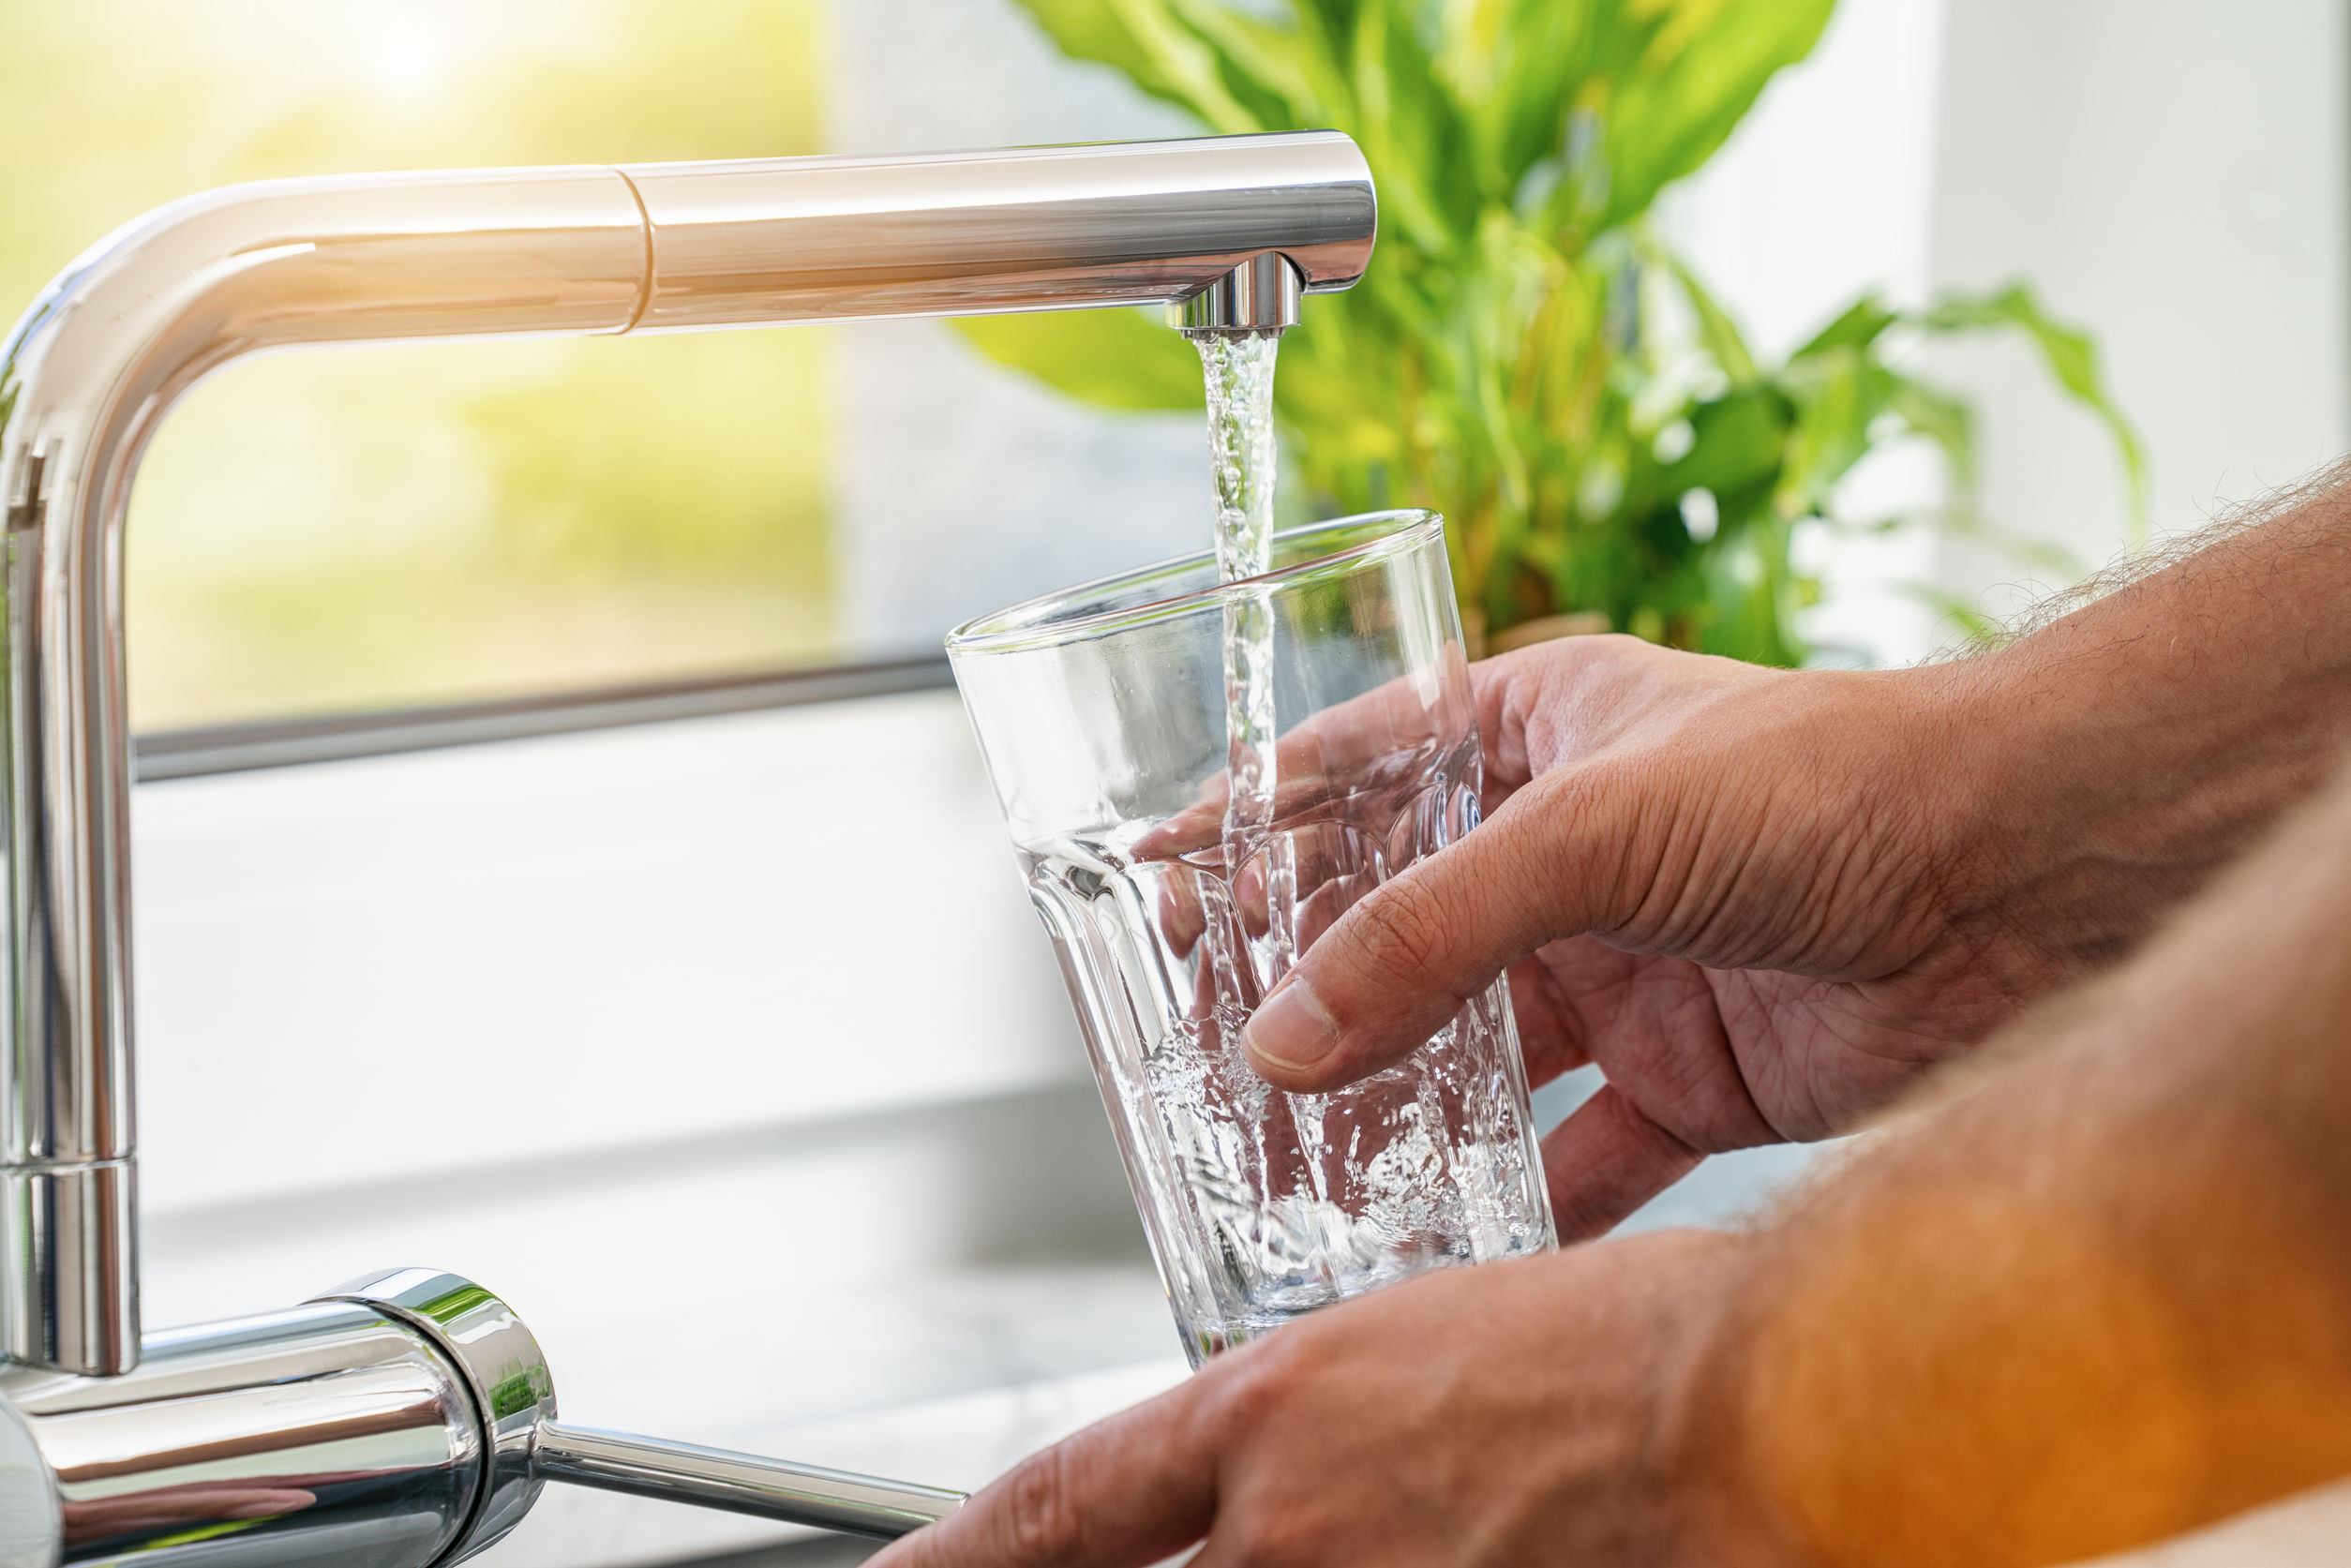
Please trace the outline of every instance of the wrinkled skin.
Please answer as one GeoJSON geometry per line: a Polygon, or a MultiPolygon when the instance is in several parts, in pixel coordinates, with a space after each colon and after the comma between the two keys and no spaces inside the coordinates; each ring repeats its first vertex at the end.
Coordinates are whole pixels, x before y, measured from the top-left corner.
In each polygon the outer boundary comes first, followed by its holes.
{"type": "Polygon", "coordinates": [[[1551,643],[1471,667],[1487,754],[1487,823],[1475,833],[1364,900],[1300,967],[1339,1037],[1310,1066],[1260,1045],[1259,1070],[1285,1089],[1326,1089],[1400,1058],[1506,964],[1531,1077],[1538,1083],[1590,1062],[1602,1067],[1608,1085],[1551,1137],[1544,1151],[1564,1240],[1601,1232],[1710,1153],[1774,1141],[1823,1137],[1894,1096],[1924,1068],[1970,1045],[2077,966],[2061,945],[2017,930],[1965,801],[1966,772],[1949,764],[1951,694],[1965,672],[1792,673],[1671,652],[1625,637],[1584,637],[1551,643]]]}
{"type": "MultiPolygon", "coordinates": [[[[1431,1564],[1460,1568],[1807,1568],[1916,1562],[1902,1530],[1981,1561],[2064,1561],[1947,1483],[1954,1453],[2048,1486],[2069,1520],[2113,1485],[2108,1444],[2058,1445],[2078,1469],[2050,1476],[2051,1411],[2113,1412],[2089,1364],[2175,1342],[2092,1327],[2034,1379],[1951,1381],[2041,1327],[2049,1259],[2108,1260],[2140,1248],[2132,1277],[2206,1342],[2216,1412],[2253,1412],[2223,1457],[2250,1473],[2169,1510],[2174,1530],[2337,1472],[2333,1351],[2341,1279],[2277,1281],[2338,1243],[2346,1090],[2291,1027],[2239,1024],[2248,997],[2293,1009],[2307,1038],[2340,1044],[2339,939],[2350,792],[2323,866],[2293,844],[2269,874],[2305,874],[2314,915],[2250,884],[2174,952],[2152,951],[2108,988],[2141,1011],[2111,1040],[2058,1008],[1980,1091],[1917,1118],[1790,1213],[1747,1235],[1646,1235],[1407,1282],[1299,1322],[1026,1463],[951,1518],[876,1558],[887,1568],[1144,1568],[1203,1538],[1205,1568],[1431,1564]],[[2325,1222],[2263,1252],[2188,1202],[2225,1173],[2292,1155],[2325,1222]],[[2090,1236],[2086,1247],[1909,1247],[1910,1277],[1887,1279],[1895,1244],[1940,1236],[1916,1204],[1999,1192],[2002,1234],[2090,1236]],[[2279,1420],[2226,1379],[2248,1361],[2253,1314],[2269,1322],[2255,1392],[2318,1390],[2326,1422],[2279,1420]],[[2299,1339],[2274,1324],[2289,1283],[2328,1303],[2299,1339]],[[2245,935],[2221,984],[2182,960],[2231,932],[2245,935]],[[1755,1396],[1761,1373],[1793,1366],[1814,1403],[1755,1396]],[[1794,1423],[1810,1447],[1752,1433],[1761,1414],[1794,1423]],[[1882,1418],[1856,1442],[1854,1386],[1882,1418]],[[2282,1463],[2280,1433],[2314,1441],[2282,1463]],[[2189,1158],[2181,1128],[2212,1143],[2189,1158]]],[[[2325,496],[1980,660],[1885,673],[1765,671],[1606,637],[1564,640],[1475,667],[1490,812],[1482,829],[1351,902],[1254,1015],[1249,1044],[1265,1077],[1295,1091],[1329,1090],[1402,1058],[1505,968],[1535,1077],[1598,1062],[1610,1083],[1545,1144],[1565,1237],[1601,1231],[1713,1149],[1836,1131],[2059,987],[2115,962],[2336,769],[2351,739],[2351,509],[2325,496]]],[[[1332,788],[1355,755],[1349,725],[1385,724],[1378,694],[1315,720],[1303,741],[1335,765],[1281,769],[1301,787],[1332,788]]],[[[1168,853],[1215,826],[1214,800],[1170,822],[1168,853]]],[[[2148,1523],[2106,1531],[2098,1550],[2164,1534],[2148,1523]]]]}

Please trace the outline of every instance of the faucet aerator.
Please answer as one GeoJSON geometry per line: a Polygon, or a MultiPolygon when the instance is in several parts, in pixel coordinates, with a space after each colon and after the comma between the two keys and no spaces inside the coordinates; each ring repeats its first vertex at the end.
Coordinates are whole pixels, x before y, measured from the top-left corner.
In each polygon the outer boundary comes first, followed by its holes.
{"type": "Polygon", "coordinates": [[[1296,267],[1284,255],[1268,251],[1250,259],[1206,287],[1166,307],[1168,323],[1189,336],[1256,336],[1277,337],[1299,321],[1304,282],[1296,267]]]}

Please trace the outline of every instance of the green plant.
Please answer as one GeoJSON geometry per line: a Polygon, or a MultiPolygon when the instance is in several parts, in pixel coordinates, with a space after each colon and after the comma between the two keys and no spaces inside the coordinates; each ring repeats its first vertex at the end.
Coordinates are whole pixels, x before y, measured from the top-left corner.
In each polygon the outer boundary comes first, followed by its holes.
{"type": "MultiPolygon", "coordinates": [[[[1790,560],[1798,525],[1882,529],[1914,520],[1842,518],[1832,502],[1838,482],[1871,450],[1913,435],[1939,444],[1953,480],[1942,526],[1990,532],[1974,512],[1972,414],[1965,400],[1899,367],[1901,344],[1921,335],[2003,328],[2023,333],[2062,387],[2112,431],[2141,515],[2144,469],[2135,438],[2104,390],[2091,340],[2049,318],[2022,284],[1906,312],[1864,296],[1779,366],[1760,366],[1732,321],[1644,221],[1662,187],[1697,169],[1720,146],[1774,72],[1810,52],[1834,0],[1292,0],[1242,11],[1217,0],[1020,0],[1066,53],[1109,65],[1219,133],[1334,126],[1355,136],[1381,191],[1383,231],[1373,267],[1352,292],[1314,300],[1283,345],[1277,396],[1290,459],[1318,501],[1348,509],[1420,503],[1447,515],[1457,582],[1475,635],[1568,612],[1662,642],[1784,665],[1803,657],[1794,615],[1819,592],[1790,560]]],[[[1197,408],[1200,383],[1190,346],[1136,313],[1086,313],[960,322],[982,351],[1090,402],[1124,408],[1197,408]]]]}

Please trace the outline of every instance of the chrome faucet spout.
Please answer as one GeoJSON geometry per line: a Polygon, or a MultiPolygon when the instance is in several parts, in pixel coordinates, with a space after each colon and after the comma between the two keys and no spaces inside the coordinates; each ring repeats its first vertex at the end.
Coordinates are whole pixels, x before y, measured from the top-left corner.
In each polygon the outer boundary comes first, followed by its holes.
{"type": "Polygon", "coordinates": [[[471,1281],[425,1270],[390,1270],[290,1311],[145,1337],[138,1293],[122,531],[131,479],[157,423],[197,380],[238,356],[282,346],[393,338],[617,334],[861,318],[1162,305],[1187,331],[1278,331],[1296,320],[1300,295],[1352,286],[1373,246],[1376,206],[1364,159],[1344,135],[1311,133],[911,157],[467,172],[262,183],[196,196],[137,219],[84,254],[38,298],[0,349],[0,607],[7,665],[0,688],[0,841],[8,888],[0,969],[0,1568],[140,1560],[222,1568],[292,1561],[442,1568],[498,1541],[552,1479],[878,1534],[902,1533],[956,1506],[957,1493],[557,1424],[552,1383],[535,1341],[504,1304],[471,1281]]]}
{"type": "Polygon", "coordinates": [[[1300,294],[1351,287],[1368,263],[1377,221],[1371,180],[1355,143],[1334,131],[908,157],[503,170],[272,182],[218,190],[157,209],[91,248],[41,295],[0,349],[0,493],[7,536],[0,594],[8,671],[0,687],[0,842],[10,887],[0,954],[0,1348],[14,1362],[94,1377],[127,1373],[139,1359],[128,849],[130,760],[125,699],[121,533],[130,484],[145,443],[174,401],[205,374],[243,354],[287,345],[392,338],[616,334],[865,318],[1162,305],[1200,330],[1275,330],[1295,320],[1300,294]]]}
{"type": "Polygon", "coordinates": [[[1370,259],[1377,211],[1364,159],[1344,135],[1310,133],[926,156],[380,175],[234,187],[159,208],[91,248],[41,295],[0,349],[0,608],[8,667],[0,686],[0,844],[9,885],[0,962],[0,1568],[140,1560],[220,1568],[293,1561],[440,1568],[487,1547],[517,1525],[549,1478],[887,1536],[920,1527],[961,1501],[950,1492],[557,1423],[552,1381],[535,1341],[505,1304],[470,1280],[420,1269],[374,1275],[291,1311],[148,1336],[143,1365],[138,1292],[122,531],[131,479],[157,423],[198,379],[241,355],[281,346],[391,338],[615,334],[861,318],[1161,305],[1186,332],[1277,332],[1296,321],[1302,294],[1351,287],[1370,259]]]}

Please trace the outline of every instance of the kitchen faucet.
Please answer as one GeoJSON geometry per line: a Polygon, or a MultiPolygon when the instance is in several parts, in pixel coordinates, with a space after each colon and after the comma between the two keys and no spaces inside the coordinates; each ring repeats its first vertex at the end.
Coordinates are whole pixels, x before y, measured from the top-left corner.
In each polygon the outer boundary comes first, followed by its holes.
{"type": "Polygon", "coordinates": [[[984,152],[367,175],[256,183],[189,197],[134,220],[80,257],[37,298],[0,351],[0,502],[6,509],[3,848],[8,881],[0,984],[0,1568],[113,1561],[130,1550],[157,1568],[288,1563],[427,1568],[475,1554],[515,1528],[548,1478],[884,1536],[913,1530],[956,1506],[959,1494],[562,1424],[537,1342],[507,1305],[472,1280],[420,1268],[369,1275],[288,1311],[142,1335],[138,1286],[122,535],[132,476],[161,417],[203,375],[245,354],[276,347],[398,338],[612,335],[803,321],[1158,305],[1186,332],[1276,332],[1296,321],[1301,294],[1349,288],[1373,248],[1377,203],[1365,160],[1344,134],[1310,132],[984,152]]]}

